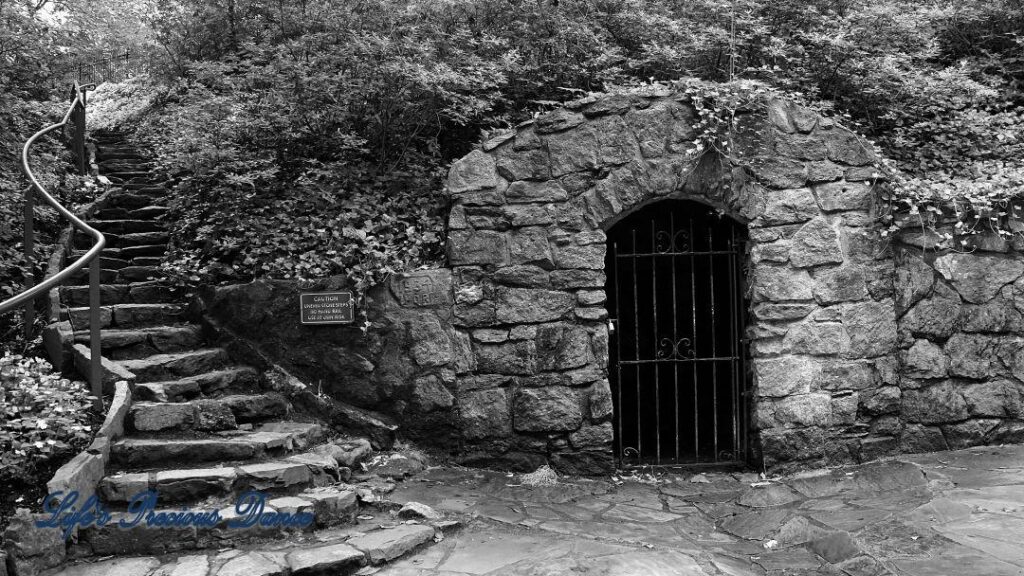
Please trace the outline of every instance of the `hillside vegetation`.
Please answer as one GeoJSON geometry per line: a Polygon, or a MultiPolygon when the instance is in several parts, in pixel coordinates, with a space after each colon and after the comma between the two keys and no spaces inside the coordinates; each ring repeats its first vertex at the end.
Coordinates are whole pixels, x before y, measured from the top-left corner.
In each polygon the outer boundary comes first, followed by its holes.
{"type": "MultiPolygon", "coordinates": [[[[186,282],[241,281],[257,276],[313,277],[342,272],[360,289],[390,273],[440,259],[445,207],[441,183],[446,167],[489,131],[511,127],[535,113],[586,93],[690,77],[714,82],[757,81],[805,100],[828,114],[841,116],[875,141],[901,172],[899,197],[911,211],[954,198],[1003,207],[1024,189],[1024,93],[1024,4],[1021,0],[967,1],[562,0],[142,0],[114,26],[102,17],[124,4],[105,0],[80,4],[71,0],[52,7],[92,39],[72,33],[52,40],[95,52],[123,37],[148,73],[109,93],[118,121],[155,152],[161,168],[176,178],[173,248],[166,268],[186,282]]],[[[42,59],[13,57],[24,79],[44,66],[42,59]]],[[[42,90],[20,95],[21,100],[39,100],[42,90]]]]}

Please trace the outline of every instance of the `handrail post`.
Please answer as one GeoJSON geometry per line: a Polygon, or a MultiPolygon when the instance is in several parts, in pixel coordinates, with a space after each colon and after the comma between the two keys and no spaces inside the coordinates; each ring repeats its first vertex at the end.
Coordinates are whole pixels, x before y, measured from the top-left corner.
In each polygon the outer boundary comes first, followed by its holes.
{"type": "Polygon", "coordinates": [[[101,327],[100,312],[101,308],[100,287],[100,258],[96,257],[90,263],[89,279],[90,323],[90,381],[93,394],[95,398],[94,404],[98,412],[102,412],[103,406],[102,364],[101,351],[101,327]]]}
{"type": "MultiPolygon", "coordinates": [[[[24,209],[24,233],[23,244],[26,269],[24,279],[25,289],[29,290],[35,286],[34,263],[34,200],[35,194],[31,184],[25,192],[24,209]]],[[[35,317],[35,300],[31,299],[26,302],[23,314],[24,333],[26,340],[32,340],[35,317]]]]}
{"type": "Polygon", "coordinates": [[[81,175],[87,174],[86,169],[85,146],[85,106],[84,97],[85,91],[80,88],[75,82],[73,98],[81,98],[80,104],[76,105],[73,115],[75,125],[72,144],[73,150],[76,156],[78,173],[81,175]]]}

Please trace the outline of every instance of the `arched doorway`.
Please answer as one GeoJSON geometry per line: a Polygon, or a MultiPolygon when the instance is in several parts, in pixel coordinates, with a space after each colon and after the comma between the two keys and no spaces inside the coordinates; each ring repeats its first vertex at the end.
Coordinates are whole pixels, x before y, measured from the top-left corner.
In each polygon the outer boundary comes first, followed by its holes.
{"type": "Polygon", "coordinates": [[[743,335],[745,310],[743,274],[745,227],[706,205],[685,200],[664,200],[639,209],[609,229],[606,260],[608,307],[612,320],[609,373],[614,405],[614,446],[622,465],[735,464],[745,461],[748,429],[746,398],[748,383],[743,335]]]}

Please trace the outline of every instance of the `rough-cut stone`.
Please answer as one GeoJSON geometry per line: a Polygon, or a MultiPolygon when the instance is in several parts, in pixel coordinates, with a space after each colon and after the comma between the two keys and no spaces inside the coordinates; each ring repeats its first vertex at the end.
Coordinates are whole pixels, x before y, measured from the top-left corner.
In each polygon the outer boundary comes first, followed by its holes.
{"type": "Polygon", "coordinates": [[[587,410],[592,421],[600,421],[611,417],[613,413],[613,401],[609,382],[605,377],[596,381],[591,388],[587,396],[587,410]]]}
{"type": "MultiPolygon", "coordinates": [[[[999,296],[982,305],[967,304],[963,307],[960,319],[961,329],[966,332],[975,332],[998,333],[1002,332],[1015,333],[1024,333],[1024,318],[1015,305],[1010,293],[1010,298],[999,296]]],[[[1004,292],[1009,292],[1009,288],[1004,288],[1004,292]]]]}
{"type": "MultiPolygon", "coordinates": [[[[160,561],[152,557],[139,557],[137,558],[119,558],[92,563],[83,563],[60,570],[60,576],[145,576],[161,565],[160,561]]],[[[186,564],[181,563],[186,559],[182,558],[178,561],[178,566],[186,566],[193,571],[184,570],[169,572],[167,576],[189,576],[193,574],[206,574],[205,569],[201,572],[197,571],[208,566],[197,561],[186,564]]],[[[194,557],[188,558],[201,558],[205,562],[206,556],[194,557]]],[[[164,576],[159,571],[155,575],[164,576]]],[[[5,573],[0,568],[0,574],[5,573]]]]}
{"type": "Polygon", "coordinates": [[[793,236],[790,251],[790,260],[794,266],[803,268],[824,264],[843,263],[843,254],[838,231],[824,217],[819,217],[812,220],[799,229],[793,236]]]}
{"type": "Polygon", "coordinates": [[[945,346],[945,353],[949,358],[949,372],[953,375],[974,378],[986,378],[994,375],[999,366],[997,355],[999,348],[1000,340],[996,337],[977,334],[966,334],[960,333],[953,336],[948,340],[945,346]]]}
{"type": "Polygon", "coordinates": [[[291,571],[291,576],[315,576],[344,573],[365,563],[365,556],[361,551],[345,543],[340,543],[323,546],[294,550],[288,553],[286,559],[291,571]]]}
{"type": "Polygon", "coordinates": [[[442,520],[443,515],[427,505],[418,502],[410,501],[405,504],[398,512],[399,518],[408,519],[442,520]]]}
{"type": "Polygon", "coordinates": [[[364,552],[370,563],[377,564],[395,559],[432,540],[434,536],[434,529],[428,526],[413,524],[406,524],[373,532],[349,539],[347,544],[364,552]]]}
{"type": "Polygon", "coordinates": [[[821,367],[814,359],[800,356],[785,356],[777,358],[760,358],[754,360],[754,369],[756,380],[756,389],[759,396],[770,397],[782,397],[810,392],[811,388],[821,376],[821,367]]]}
{"type": "Polygon", "coordinates": [[[413,405],[421,412],[430,412],[449,409],[453,404],[454,398],[437,376],[431,375],[418,378],[414,381],[414,386],[412,396],[413,405]]]}
{"type": "Polygon", "coordinates": [[[838,322],[805,321],[789,328],[783,342],[785,349],[793,353],[804,353],[812,355],[841,355],[846,353],[850,350],[851,338],[847,333],[843,325],[838,322]]]}
{"type": "Polygon", "coordinates": [[[820,387],[829,390],[861,390],[875,386],[879,379],[873,366],[870,361],[828,361],[823,363],[822,368],[820,387]]]}
{"type": "Polygon", "coordinates": [[[975,384],[963,387],[962,392],[970,416],[981,417],[1018,418],[1022,415],[1022,407],[1024,407],[1024,390],[1019,382],[1008,380],[998,380],[998,381],[975,384]]]}
{"type": "Polygon", "coordinates": [[[590,360],[589,352],[591,344],[588,332],[582,328],[564,324],[542,326],[538,328],[536,344],[537,360],[537,366],[539,370],[565,370],[586,365],[590,360]]]}
{"type": "Polygon", "coordinates": [[[477,440],[490,437],[507,437],[511,432],[511,414],[508,404],[506,392],[501,389],[486,389],[466,392],[459,394],[459,413],[462,425],[461,427],[463,435],[467,440],[477,440]]]}
{"type": "Polygon", "coordinates": [[[901,413],[903,418],[910,422],[929,424],[934,424],[960,421],[966,419],[969,415],[966,403],[955,384],[950,382],[944,382],[923,388],[903,390],[901,413]]]}
{"type": "Polygon", "coordinates": [[[287,564],[285,553],[250,551],[232,558],[217,571],[217,576],[277,576],[283,573],[287,564]]]}
{"type": "Polygon", "coordinates": [[[572,312],[575,306],[575,298],[571,293],[538,289],[516,288],[502,288],[497,291],[496,317],[499,322],[506,323],[524,323],[545,322],[559,319],[572,312]]]}
{"type": "Polygon", "coordinates": [[[872,190],[871,186],[862,182],[832,182],[819,185],[813,187],[821,209],[827,212],[855,210],[866,210],[870,208],[872,195],[872,190]]]}
{"type": "Polygon", "coordinates": [[[935,270],[916,254],[905,251],[897,261],[898,262],[895,273],[895,284],[896,288],[895,297],[898,312],[902,313],[908,309],[930,293],[934,284],[935,270]]]}
{"type": "Polygon", "coordinates": [[[829,159],[849,166],[864,166],[876,162],[877,158],[870,146],[866,141],[847,129],[837,127],[826,132],[825,142],[829,159]]]}
{"type": "Polygon", "coordinates": [[[920,301],[909,310],[900,321],[900,326],[916,336],[923,336],[943,340],[950,337],[957,329],[959,325],[962,303],[958,294],[940,281],[935,286],[934,294],[920,301]]]}
{"type": "Polygon", "coordinates": [[[481,151],[475,150],[453,164],[448,176],[447,187],[450,194],[458,194],[497,186],[497,175],[495,169],[495,162],[492,156],[481,151]]]}
{"type": "Polygon", "coordinates": [[[574,448],[583,450],[610,451],[613,439],[613,429],[610,421],[596,426],[583,426],[577,431],[570,434],[569,439],[570,443],[574,448]]]}
{"type": "Polygon", "coordinates": [[[813,296],[813,281],[807,272],[803,270],[796,270],[782,266],[761,266],[754,270],[753,291],[755,301],[768,301],[811,300],[813,296]]]}
{"type": "Polygon", "coordinates": [[[868,298],[868,292],[863,269],[854,265],[847,265],[835,268],[827,268],[816,271],[814,275],[815,285],[813,289],[815,300],[821,304],[832,304],[840,302],[862,300],[868,298]]]}
{"type": "Polygon", "coordinates": [[[842,309],[842,321],[847,333],[850,337],[850,354],[854,357],[870,357],[879,356],[891,352],[895,346],[897,338],[897,329],[894,317],[893,301],[874,302],[864,302],[844,305],[842,309]]]}
{"type": "Polygon", "coordinates": [[[952,283],[953,287],[968,303],[981,304],[989,301],[999,293],[1001,288],[1019,278],[1024,271],[1024,262],[1016,258],[992,255],[951,253],[936,258],[935,269],[952,283]]]}
{"type": "Polygon", "coordinates": [[[797,188],[790,190],[772,191],[766,192],[764,210],[755,221],[754,225],[765,226],[773,226],[785,224],[805,223],[819,214],[815,199],[810,189],[806,188],[797,188]]]}
{"type": "Polygon", "coordinates": [[[795,424],[803,426],[827,426],[831,424],[831,395],[822,393],[811,393],[792,396],[776,401],[773,405],[774,417],[777,422],[795,424]]]}
{"type": "Polygon", "coordinates": [[[492,345],[474,344],[473,348],[479,370],[485,372],[514,375],[519,374],[533,374],[536,370],[536,348],[533,341],[516,341],[492,345]]]}
{"type": "Polygon", "coordinates": [[[563,269],[591,269],[600,270],[604,269],[605,249],[604,244],[592,244],[584,245],[559,243],[555,247],[555,265],[563,269]]]}
{"type": "Polygon", "coordinates": [[[475,232],[453,231],[448,235],[448,252],[449,262],[453,265],[486,264],[504,265],[509,263],[508,242],[506,235],[500,232],[485,230],[480,230],[475,232]]]}
{"type": "Polygon", "coordinates": [[[556,182],[535,182],[522,181],[518,182],[513,182],[506,191],[506,198],[509,203],[532,202],[553,202],[568,200],[568,195],[566,191],[561,185],[556,182]]]}
{"type": "Polygon", "coordinates": [[[186,403],[173,404],[169,403],[140,403],[133,404],[130,411],[130,416],[135,429],[141,431],[156,431],[175,428],[179,428],[191,425],[194,419],[195,408],[192,404],[186,403]]]}
{"type": "Polygon", "coordinates": [[[754,306],[752,310],[754,316],[759,319],[769,321],[802,319],[819,307],[810,303],[777,303],[763,302],[754,306]]]}
{"type": "Polygon", "coordinates": [[[941,347],[927,340],[922,339],[916,341],[905,354],[904,364],[908,375],[915,378],[941,378],[947,376],[949,365],[949,359],[943,352],[941,347]]]}
{"type": "Polygon", "coordinates": [[[558,431],[571,431],[579,428],[582,420],[579,397],[572,389],[557,387],[555,388],[533,388],[517,390],[514,403],[514,423],[516,431],[535,432],[558,431]]]}

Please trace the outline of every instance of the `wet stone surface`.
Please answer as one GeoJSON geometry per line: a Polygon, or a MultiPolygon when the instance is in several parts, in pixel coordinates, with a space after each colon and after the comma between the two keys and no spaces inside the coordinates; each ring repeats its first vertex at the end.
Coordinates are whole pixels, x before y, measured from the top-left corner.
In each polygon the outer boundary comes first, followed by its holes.
{"type": "Polygon", "coordinates": [[[349,574],[389,576],[546,576],[567,575],[648,576],[801,576],[819,574],[847,576],[947,576],[963,574],[994,576],[1024,575],[1024,552],[1018,544],[1024,536],[1024,446],[977,448],[912,456],[858,466],[817,470],[781,478],[764,478],[752,473],[657,473],[587,479],[539,476],[544,485],[526,485],[521,475],[461,468],[428,467],[372,502],[364,497],[358,524],[238,547],[136,559],[118,558],[63,569],[63,574],[195,574],[201,576],[273,574],[349,574]]]}

